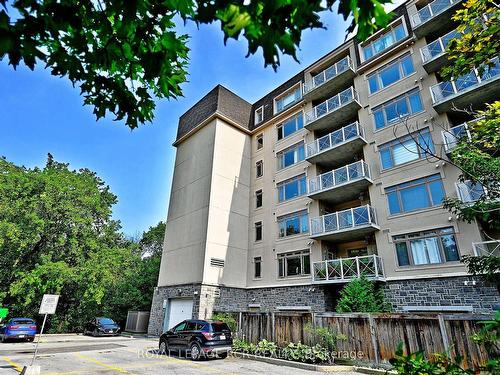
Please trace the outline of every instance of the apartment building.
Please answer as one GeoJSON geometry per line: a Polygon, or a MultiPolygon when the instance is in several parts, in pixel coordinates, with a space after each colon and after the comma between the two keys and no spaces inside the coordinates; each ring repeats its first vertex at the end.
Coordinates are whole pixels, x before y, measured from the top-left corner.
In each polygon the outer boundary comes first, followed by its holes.
{"type": "Polygon", "coordinates": [[[394,311],[431,312],[491,312],[500,302],[497,289],[468,276],[460,257],[480,254],[499,244],[487,242],[479,224],[462,222],[441,206],[444,196],[456,196],[471,201],[478,193],[476,187],[457,183],[459,171],[451,165],[429,156],[432,152],[446,158],[459,136],[466,134],[469,114],[452,110],[454,106],[478,108],[499,96],[500,65],[480,75],[475,71],[454,81],[443,81],[438,71],[446,61],[445,47],[456,30],[450,16],[462,3],[458,0],[435,0],[431,2],[410,0],[396,9],[391,24],[360,44],[355,38],[347,41],[256,102],[251,104],[221,85],[216,87],[180,117],[175,146],[177,150],[165,241],[159,279],[152,306],[149,333],[154,335],[187,317],[210,317],[213,311],[333,311],[339,291],[348,281],[363,274],[381,284],[394,311]]]}

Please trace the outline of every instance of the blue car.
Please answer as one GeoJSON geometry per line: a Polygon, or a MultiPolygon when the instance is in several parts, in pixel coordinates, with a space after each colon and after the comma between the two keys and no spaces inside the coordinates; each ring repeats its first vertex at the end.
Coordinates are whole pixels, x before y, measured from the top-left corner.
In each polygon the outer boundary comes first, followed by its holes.
{"type": "Polygon", "coordinates": [[[10,339],[20,339],[30,341],[34,341],[35,336],[37,332],[37,327],[36,323],[33,319],[29,318],[12,318],[4,323],[0,325],[0,342],[4,342],[10,339]]]}

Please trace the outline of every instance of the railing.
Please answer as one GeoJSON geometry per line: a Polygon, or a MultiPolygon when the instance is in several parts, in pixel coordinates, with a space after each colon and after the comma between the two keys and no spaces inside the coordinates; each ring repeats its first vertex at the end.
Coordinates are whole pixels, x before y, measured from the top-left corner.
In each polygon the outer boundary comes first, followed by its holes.
{"type": "Polygon", "coordinates": [[[376,255],[348,258],[342,258],[317,262],[313,262],[313,282],[335,282],[348,281],[362,276],[363,275],[368,278],[372,278],[381,279],[385,278],[382,259],[376,255]]]}
{"type": "Polygon", "coordinates": [[[458,39],[462,36],[457,30],[453,30],[424,47],[423,46],[420,50],[423,62],[425,63],[437,57],[438,56],[442,55],[446,52],[446,48],[452,39],[458,39]]]}
{"type": "Polygon", "coordinates": [[[309,180],[309,194],[315,193],[320,191],[325,190],[352,182],[364,178],[370,178],[370,173],[368,165],[362,160],[331,171],[324,173],[309,180]]]}
{"type": "Polygon", "coordinates": [[[457,195],[460,200],[464,203],[469,203],[474,202],[482,197],[485,193],[485,189],[481,184],[477,183],[475,184],[470,181],[460,182],[456,183],[457,195]]]}
{"type": "Polygon", "coordinates": [[[412,26],[416,27],[425,22],[431,19],[435,16],[443,12],[450,7],[456,3],[462,0],[434,0],[424,7],[420,9],[417,13],[412,15],[411,20],[412,26]]]}
{"type": "Polygon", "coordinates": [[[480,75],[477,69],[474,69],[469,73],[454,80],[449,81],[445,81],[430,87],[432,98],[434,104],[438,103],[449,97],[459,93],[471,87],[476,86],[483,82],[493,79],[495,76],[500,75],[500,64],[498,58],[493,59],[495,65],[491,67],[486,67],[483,73],[480,75]]]}
{"type": "Polygon", "coordinates": [[[354,229],[358,227],[363,227],[369,225],[377,225],[375,210],[370,205],[367,205],[336,212],[318,217],[312,218],[310,221],[311,235],[316,235],[346,230],[347,229],[354,229]]]}
{"type": "Polygon", "coordinates": [[[307,145],[306,149],[307,157],[311,157],[326,150],[334,148],[352,139],[359,137],[364,137],[364,131],[362,126],[356,121],[356,122],[350,124],[324,136],[307,145]]]}
{"type": "Polygon", "coordinates": [[[350,87],[342,92],[319,104],[315,106],[312,110],[305,114],[305,118],[306,124],[314,121],[323,116],[336,110],[342,106],[354,100],[358,100],[358,95],[354,88],[350,87]]]}
{"type": "Polygon", "coordinates": [[[458,125],[451,128],[442,132],[443,139],[444,143],[445,151],[447,153],[451,152],[457,145],[461,138],[466,137],[470,140],[471,136],[466,122],[462,124],[458,125]]]}
{"type": "Polygon", "coordinates": [[[500,240],[491,240],[493,241],[489,241],[474,243],[472,243],[473,248],[475,257],[476,256],[496,256],[496,257],[500,256],[500,240]]]}
{"type": "Polygon", "coordinates": [[[312,77],[312,82],[307,83],[303,86],[303,90],[304,94],[309,92],[322,85],[341,73],[349,69],[355,70],[354,69],[351,58],[347,56],[333,65],[327,68],[318,74],[312,77]]]}

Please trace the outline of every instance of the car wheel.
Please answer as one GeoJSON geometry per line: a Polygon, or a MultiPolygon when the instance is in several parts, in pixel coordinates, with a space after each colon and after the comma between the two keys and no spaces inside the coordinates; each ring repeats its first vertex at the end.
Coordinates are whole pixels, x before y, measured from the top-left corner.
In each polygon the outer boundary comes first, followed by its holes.
{"type": "Polygon", "coordinates": [[[168,350],[168,345],[166,341],[167,340],[160,340],[159,347],[159,354],[162,355],[166,355],[169,349],[168,350]]]}
{"type": "Polygon", "coordinates": [[[190,345],[190,352],[191,360],[196,361],[198,361],[201,357],[202,354],[200,345],[197,343],[195,342],[190,345]]]}
{"type": "Polygon", "coordinates": [[[0,338],[0,343],[4,343],[5,341],[5,337],[3,334],[0,338]]]}
{"type": "Polygon", "coordinates": [[[92,331],[92,336],[95,337],[97,337],[99,334],[97,330],[98,329],[94,329],[93,333],[92,331]]]}
{"type": "Polygon", "coordinates": [[[30,338],[28,338],[27,341],[29,342],[33,342],[34,341],[34,337],[30,338]]]}
{"type": "Polygon", "coordinates": [[[223,359],[227,358],[228,354],[227,352],[225,352],[217,354],[217,357],[221,359],[223,359]]]}

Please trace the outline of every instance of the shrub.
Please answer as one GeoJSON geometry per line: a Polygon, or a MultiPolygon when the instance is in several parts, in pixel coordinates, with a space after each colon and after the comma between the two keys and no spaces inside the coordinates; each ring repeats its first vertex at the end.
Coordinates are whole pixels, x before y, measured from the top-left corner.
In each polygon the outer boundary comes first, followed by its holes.
{"type": "Polygon", "coordinates": [[[313,347],[300,343],[291,343],[283,349],[283,355],[286,359],[294,361],[308,363],[329,362],[331,357],[329,352],[327,348],[322,347],[318,344],[313,347]]]}
{"type": "Polygon", "coordinates": [[[347,336],[343,334],[336,333],[327,327],[314,327],[310,324],[305,325],[305,331],[311,334],[314,342],[327,349],[332,352],[336,350],[337,346],[337,342],[340,340],[346,340],[347,336]]]}
{"type": "Polygon", "coordinates": [[[354,279],[344,286],[340,293],[340,298],[336,307],[336,311],[339,313],[354,312],[363,312],[367,313],[389,311],[389,306],[385,303],[383,291],[375,286],[374,282],[370,281],[363,274],[360,278],[354,279]]]}
{"type": "Polygon", "coordinates": [[[212,314],[212,320],[221,321],[227,324],[231,331],[232,332],[236,332],[237,330],[237,322],[235,318],[229,313],[216,313],[212,314]]]}
{"type": "Polygon", "coordinates": [[[268,341],[264,339],[265,340],[262,340],[257,344],[255,354],[263,356],[268,356],[275,357],[278,349],[278,347],[276,343],[268,341]]]}

